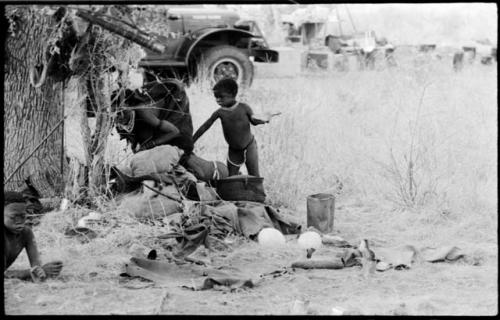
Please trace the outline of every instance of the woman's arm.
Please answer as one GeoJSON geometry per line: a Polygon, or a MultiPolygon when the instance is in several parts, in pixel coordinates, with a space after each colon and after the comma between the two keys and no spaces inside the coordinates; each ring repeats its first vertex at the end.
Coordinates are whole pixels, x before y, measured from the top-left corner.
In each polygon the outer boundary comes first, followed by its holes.
{"type": "Polygon", "coordinates": [[[175,137],[180,133],[179,129],[173,124],[170,122],[166,120],[160,120],[160,122],[157,128],[155,129],[159,132],[161,132],[157,138],[152,141],[157,145],[165,144],[166,143],[175,137]]]}
{"type": "Polygon", "coordinates": [[[166,120],[162,120],[155,116],[151,111],[138,109],[137,112],[138,114],[144,122],[152,127],[159,134],[155,134],[157,137],[141,145],[141,150],[149,149],[157,145],[165,144],[166,143],[177,136],[180,131],[175,125],[170,122],[166,120]]]}
{"type": "Polygon", "coordinates": [[[193,144],[207,131],[219,116],[217,111],[213,113],[210,118],[205,121],[195,133],[193,136],[193,144]]]}

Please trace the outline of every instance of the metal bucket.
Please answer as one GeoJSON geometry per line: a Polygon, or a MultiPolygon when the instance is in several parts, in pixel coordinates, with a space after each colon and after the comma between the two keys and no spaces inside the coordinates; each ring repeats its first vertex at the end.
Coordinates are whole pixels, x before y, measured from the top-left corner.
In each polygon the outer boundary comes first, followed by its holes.
{"type": "Polygon", "coordinates": [[[335,205],[335,199],[334,195],[325,193],[318,193],[307,197],[307,227],[311,226],[314,227],[323,233],[328,233],[333,232],[334,209],[335,205]]]}

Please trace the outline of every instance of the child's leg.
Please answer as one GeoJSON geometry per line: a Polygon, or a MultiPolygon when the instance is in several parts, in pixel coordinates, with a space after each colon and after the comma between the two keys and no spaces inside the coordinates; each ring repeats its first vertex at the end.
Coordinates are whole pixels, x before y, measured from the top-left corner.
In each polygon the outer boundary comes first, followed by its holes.
{"type": "Polygon", "coordinates": [[[240,166],[235,166],[228,161],[227,162],[228,172],[228,176],[230,176],[237,175],[239,171],[240,166]]]}
{"type": "Polygon", "coordinates": [[[228,152],[227,161],[228,172],[228,176],[238,175],[239,171],[240,168],[243,164],[245,160],[244,151],[236,150],[229,148],[228,152]]]}
{"type": "Polygon", "coordinates": [[[245,163],[247,168],[248,174],[251,175],[258,177],[260,176],[259,172],[258,155],[258,150],[256,141],[255,140],[247,147],[246,154],[246,159],[245,163]]]}

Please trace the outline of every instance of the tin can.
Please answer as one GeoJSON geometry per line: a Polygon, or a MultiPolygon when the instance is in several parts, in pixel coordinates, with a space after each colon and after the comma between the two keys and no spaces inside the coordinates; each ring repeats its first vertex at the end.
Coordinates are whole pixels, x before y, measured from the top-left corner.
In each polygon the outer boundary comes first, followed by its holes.
{"type": "Polygon", "coordinates": [[[333,232],[334,218],[335,198],[333,194],[323,193],[318,193],[307,197],[307,226],[310,227],[311,226],[317,229],[323,233],[328,233],[333,232]]]}

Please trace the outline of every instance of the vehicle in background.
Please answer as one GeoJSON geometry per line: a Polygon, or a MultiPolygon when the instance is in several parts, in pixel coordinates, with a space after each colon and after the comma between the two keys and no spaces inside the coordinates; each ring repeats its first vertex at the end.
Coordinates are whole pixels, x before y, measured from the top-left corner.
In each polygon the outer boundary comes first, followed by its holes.
{"type": "Polygon", "coordinates": [[[164,77],[194,78],[204,76],[213,81],[226,77],[230,77],[236,80],[241,86],[250,86],[254,76],[254,70],[252,62],[278,62],[278,54],[275,50],[271,50],[258,25],[253,21],[240,19],[238,14],[229,10],[221,9],[191,8],[172,8],[165,11],[163,22],[166,36],[157,35],[158,41],[167,44],[166,49],[162,54],[146,49],[147,55],[139,63],[139,67],[143,67],[152,74],[164,77]]]}
{"type": "Polygon", "coordinates": [[[377,38],[373,30],[365,31],[358,31],[353,27],[354,31],[347,33],[342,29],[338,12],[336,16],[324,10],[318,10],[312,11],[304,8],[297,10],[291,14],[282,16],[282,22],[288,25],[289,31],[286,40],[291,46],[299,47],[301,46],[306,49],[302,62],[304,67],[309,68],[331,69],[332,68],[343,71],[350,69],[371,69],[375,67],[375,62],[377,58],[386,61],[389,66],[395,65],[395,61],[393,55],[395,48],[384,38],[377,38]]]}
{"type": "Polygon", "coordinates": [[[197,77],[205,77],[214,82],[225,77],[230,77],[234,79],[242,86],[251,86],[254,74],[253,62],[277,62],[279,57],[278,52],[270,49],[268,44],[256,23],[248,20],[241,20],[238,14],[229,10],[200,8],[168,8],[163,11],[142,6],[132,6],[136,11],[145,12],[149,10],[149,14],[157,14],[154,21],[154,28],[146,28],[147,22],[136,18],[136,23],[82,9],[77,12],[80,17],[139,44],[146,50],[146,56],[139,61],[139,66],[146,70],[146,81],[150,81],[156,78],[178,78],[188,82],[197,77]],[[154,33],[151,29],[159,31],[154,33]]]}

